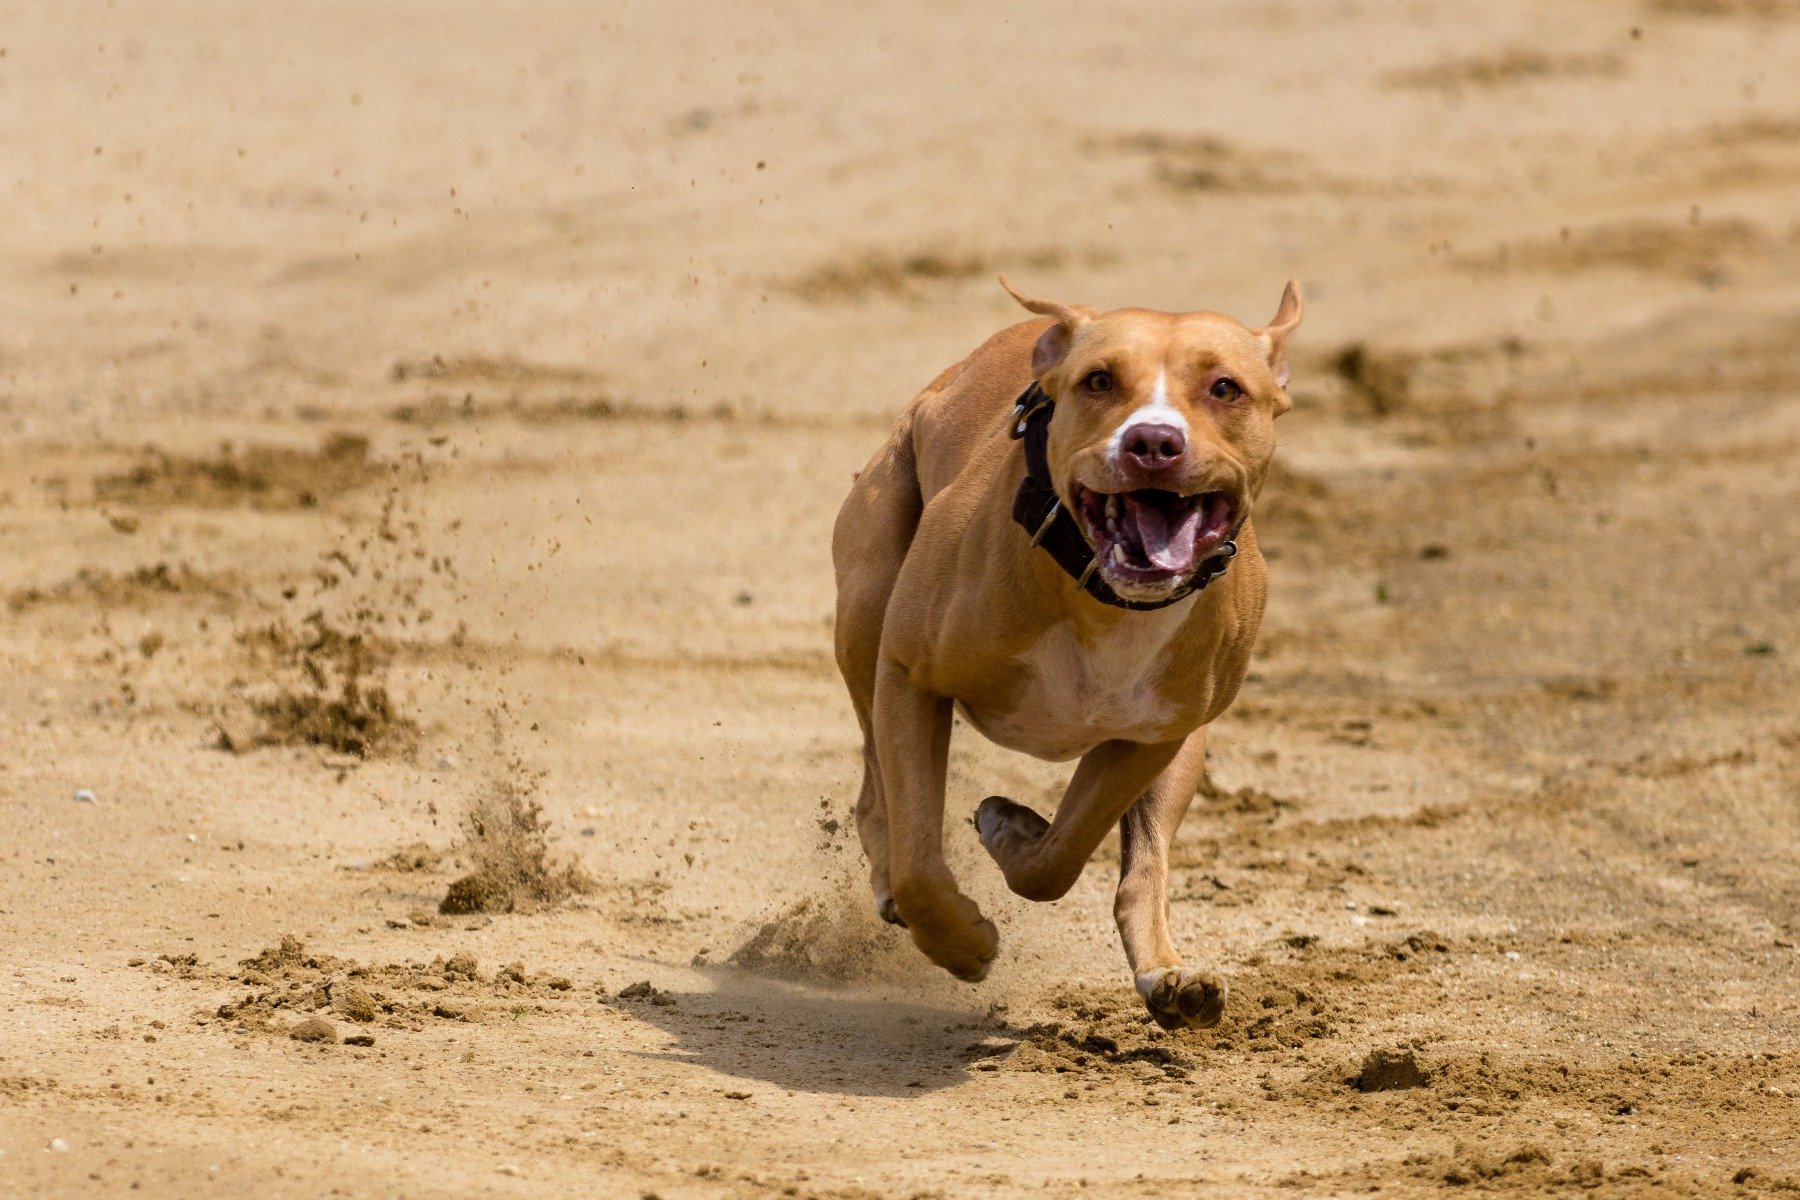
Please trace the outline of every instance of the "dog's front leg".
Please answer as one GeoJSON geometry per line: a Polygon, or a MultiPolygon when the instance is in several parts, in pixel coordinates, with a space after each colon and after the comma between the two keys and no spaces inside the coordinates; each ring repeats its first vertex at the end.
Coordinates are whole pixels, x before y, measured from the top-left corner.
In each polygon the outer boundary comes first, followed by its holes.
{"type": "Polygon", "coordinates": [[[1101,743],[1082,757],[1051,822],[1029,808],[1000,796],[987,797],[978,808],[975,819],[982,842],[1002,870],[1012,891],[1024,897],[1040,901],[1058,899],[1071,888],[1105,835],[1172,760],[1183,743],[1146,744],[1117,740],[1101,743]]]}
{"type": "Polygon", "coordinates": [[[921,951],[956,977],[973,982],[986,976],[997,949],[997,932],[972,900],[962,894],[943,854],[943,812],[948,750],[952,721],[952,701],[917,689],[899,666],[884,659],[877,668],[873,718],[875,750],[886,808],[889,843],[889,874],[895,908],[921,951]]]}
{"type": "Polygon", "coordinates": [[[1205,760],[1205,729],[1192,732],[1174,759],[1121,819],[1121,864],[1114,914],[1137,988],[1153,1016],[1165,1029],[1184,1025],[1201,1028],[1216,1024],[1222,1015],[1227,991],[1222,979],[1210,972],[1184,969],[1169,936],[1168,850],[1203,776],[1205,760]]]}

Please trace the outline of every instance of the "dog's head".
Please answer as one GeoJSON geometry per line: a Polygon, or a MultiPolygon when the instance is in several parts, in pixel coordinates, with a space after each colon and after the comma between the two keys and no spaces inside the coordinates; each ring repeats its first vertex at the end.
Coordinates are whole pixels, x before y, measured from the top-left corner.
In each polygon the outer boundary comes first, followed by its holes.
{"type": "Polygon", "coordinates": [[[1152,600],[1168,596],[1229,538],[1247,516],[1275,452],[1274,419],[1289,408],[1286,342],[1303,317],[1299,284],[1289,281],[1273,322],[1252,329],[1212,312],[1166,313],[1134,308],[1106,312],[1023,296],[1002,276],[1001,283],[1026,309],[1055,319],[1034,346],[1032,373],[1056,404],[1049,431],[1048,454],[1054,486],[1098,557],[1102,573],[1115,591],[1129,599],[1152,600]]]}

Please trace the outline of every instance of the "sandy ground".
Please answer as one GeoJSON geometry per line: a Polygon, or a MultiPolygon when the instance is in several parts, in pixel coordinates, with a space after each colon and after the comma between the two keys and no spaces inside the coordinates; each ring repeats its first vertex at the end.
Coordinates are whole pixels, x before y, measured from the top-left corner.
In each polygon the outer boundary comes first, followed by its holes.
{"type": "Polygon", "coordinates": [[[0,1195],[817,1197],[1430,1194],[1771,1195],[1800,1188],[1800,618],[1800,6],[1781,0],[954,5],[184,4],[6,4],[0,48],[0,1195]],[[978,987],[940,976],[871,913],[847,816],[859,774],[855,726],[831,662],[828,526],[851,477],[911,393],[1018,312],[991,281],[996,269],[1063,300],[1270,315],[1290,274],[1310,293],[1278,475],[1258,516],[1274,590],[1254,675],[1214,735],[1211,780],[1177,847],[1177,936],[1236,989],[1218,1030],[1165,1036],[1141,1019],[1110,924],[1113,844],[1064,902],[1036,907],[1008,896],[960,816],[991,791],[1046,805],[1066,774],[958,735],[951,784],[953,861],[1002,929],[1002,959],[978,987]],[[504,912],[438,916],[437,904],[483,852],[464,814],[511,798],[542,804],[553,864],[577,861],[586,888],[504,912]],[[1362,1091],[1370,1051],[1412,1055],[1420,1087],[1362,1091]]]}

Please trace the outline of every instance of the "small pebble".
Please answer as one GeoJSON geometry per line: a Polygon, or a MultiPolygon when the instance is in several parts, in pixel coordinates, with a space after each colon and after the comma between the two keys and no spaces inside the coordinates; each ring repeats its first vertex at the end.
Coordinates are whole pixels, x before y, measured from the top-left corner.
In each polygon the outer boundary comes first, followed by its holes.
{"type": "Polygon", "coordinates": [[[96,803],[98,799],[92,790],[85,788],[75,790],[73,798],[76,802],[83,803],[96,803]]]}
{"type": "Polygon", "coordinates": [[[51,1150],[59,1153],[69,1151],[70,1147],[68,1142],[64,1139],[59,1137],[51,1140],[49,1144],[51,1150]]]}

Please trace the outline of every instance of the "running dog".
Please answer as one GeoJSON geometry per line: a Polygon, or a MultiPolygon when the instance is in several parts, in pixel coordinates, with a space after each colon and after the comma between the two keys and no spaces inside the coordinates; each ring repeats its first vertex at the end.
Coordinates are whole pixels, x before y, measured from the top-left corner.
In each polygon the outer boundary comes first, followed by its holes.
{"type": "Polygon", "coordinates": [[[1169,937],[1167,851],[1203,776],[1206,727],[1232,703],[1243,680],[1266,601],[1267,575],[1250,516],[1275,452],[1274,419],[1289,409],[1286,344],[1303,317],[1299,286],[1289,281],[1272,323],[1253,329],[1219,313],[1098,310],[1025,296],[1002,276],[1000,283],[1035,319],[1001,330],[907,404],[892,435],[859,474],[835,524],[836,654],[864,735],[864,779],[855,814],[879,914],[906,929],[927,957],[963,981],[982,980],[997,953],[997,929],[960,890],[943,856],[945,783],[953,710],[999,745],[1050,761],[1080,760],[1052,820],[1004,797],[988,796],[974,814],[980,838],[1015,893],[1040,902],[1064,896],[1112,826],[1121,828],[1121,868],[1114,913],[1138,993],[1164,1028],[1212,1026],[1224,1012],[1226,985],[1214,972],[1185,968],[1169,937]]]}

